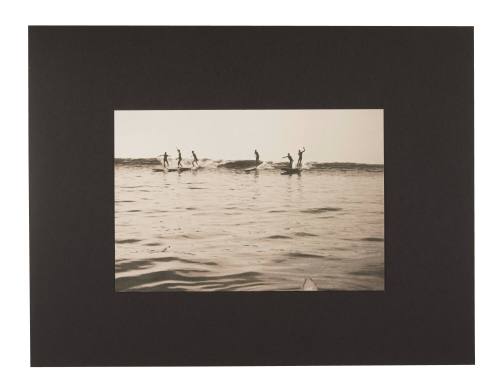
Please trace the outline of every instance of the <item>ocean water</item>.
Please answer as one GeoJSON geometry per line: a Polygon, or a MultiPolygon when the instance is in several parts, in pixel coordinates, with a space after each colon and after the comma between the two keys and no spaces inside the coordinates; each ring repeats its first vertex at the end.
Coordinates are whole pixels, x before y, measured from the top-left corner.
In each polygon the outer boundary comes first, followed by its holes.
{"type": "Polygon", "coordinates": [[[254,172],[246,172],[243,168],[253,166],[253,161],[228,162],[205,160],[198,171],[164,172],[156,159],[115,159],[115,291],[264,291],[287,290],[384,290],[384,166],[343,163],[306,163],[300,175],[281,175],[282,164],[265,163],[254,172]]]}

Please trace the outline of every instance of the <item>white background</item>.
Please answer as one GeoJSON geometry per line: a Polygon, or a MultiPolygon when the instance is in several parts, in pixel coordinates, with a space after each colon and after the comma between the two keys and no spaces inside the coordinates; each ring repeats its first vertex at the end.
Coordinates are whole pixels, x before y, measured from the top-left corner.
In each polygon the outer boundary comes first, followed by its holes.
{"type": "Polygon", "coordinates": [[[1,9],[1,38],[0,78],[1,110],[0,114],[1,148],[1,212],[0,349],[0,388],[7,390],[27,389],[44,390],[88,390],[92,388],[128,390],[161,389],[254,389],[319,390],[334,388],[345,390],[421,390],[449,389],[453,390],[498,389],[499,311],[497,282],[499,274],[498,233],[500,195],[498,115],[500,97],[499,72],[499,13],[492,1],[363,1],[345,0],[341,2],[327,1],[219,1],[215,0],[199,1],[48,1],[3,2],[1,9]],[[27,24],[72,24],[241,25],[475,25],[476,180],[476,366],[449,366],[261,368],[29,368],[28,188],[27,24]]]}

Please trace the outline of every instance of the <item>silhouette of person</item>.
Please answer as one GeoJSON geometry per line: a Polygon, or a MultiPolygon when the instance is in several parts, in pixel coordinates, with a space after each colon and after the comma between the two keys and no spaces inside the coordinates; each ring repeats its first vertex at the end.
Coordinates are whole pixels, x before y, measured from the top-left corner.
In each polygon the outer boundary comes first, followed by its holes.
{"type": "Polygon", "coordinates": [[[256,166],[258,166],[260,162],[259,159],[259,154],[257,150],[255,150],[254,153],[255,153],[256,161],[256,166]]]}
{"type": "Polygon", "coordinates": [[[198,161],[198,159],[194,151],[192,151],[193,159],[194,157],[193,164],[192,164],[194,168],[195,164],[198,166],[199,166],[198,161]]]}
{"type": "Polygon", "coordinates": [[[178,157],[178,166],[179,168],[182,167],[182,159],[181,152],[177,147],[178,157]]]}
{"type": "Polygon", "coordinates": [[[302,152],[299,148],[298,153],[298,159],[297,166],[298,168],[302,166],[302,156],[305,151],[305,147],[303,147],[302,152]]]}
{"type": "Polygon", "coordinates": [[[290,154],[289,152],[287,155],[282,158],[288,158],[289,160],[289,168],[293,168],[293,161],[294,161],[291,155],[290,154]]]}

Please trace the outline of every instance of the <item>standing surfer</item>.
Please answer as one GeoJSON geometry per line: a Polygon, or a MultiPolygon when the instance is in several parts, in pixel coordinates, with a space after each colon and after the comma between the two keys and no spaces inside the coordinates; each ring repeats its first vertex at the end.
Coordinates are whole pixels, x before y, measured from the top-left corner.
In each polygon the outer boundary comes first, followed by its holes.
{"type": "Polygon", "coordinates": [[[168,159],[169,155],[165,152],[163,156],[163,161],[164,167],[169,166],[168,159]]]}
{"type": "Polygon", "coordinates": [[[295,167],[300,168],[302,167],[302,156],[305,151],[305,147],[303,147],[302,152],[299,148],[298,153],[298,159],[297,166],[295,167]]]}
{"type": "Polygon", "coordinates": [[[193,158],[193,162],[192,164],[194,168],[195,164],[196,164],[199,168],[198,159],[194,151],[192,151],[193,158]]]}
{"type": "Polygon", "coordinates": [[[289,160],[289,168],[292,169],[293,167],[293,159],[291,155],[290,154],[289,152],[286,156],[282,157],[283,158],[288,158],[289,160]]]}
{"type": "Polygon", "coordinates": [[[182,162],[181,164],[182,160],[181,152],[177,147],[178,157],[178,168],[181,168],[182,166],[182,162]]]}
{"type": "Polygon", "coordinates": [[[258,166],[260,162],[259,159],[259,154],[257,150],[255,148],[254,154],[255,152],[256,162],[256,166],[258,166]]]}

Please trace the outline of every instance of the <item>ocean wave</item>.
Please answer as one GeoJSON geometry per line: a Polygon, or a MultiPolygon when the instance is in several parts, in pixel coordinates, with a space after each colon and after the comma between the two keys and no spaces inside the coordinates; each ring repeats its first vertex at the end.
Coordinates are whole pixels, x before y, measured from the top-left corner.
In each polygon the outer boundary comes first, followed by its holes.
{"type": "Polygon", "coordinates": [[[205,290],[228,290],[247,285],[252,284],[260,283],[262,275],[257,272],[248,272],[234,273],[219,275],[208,275],[206,270],[176,269],[174,270],[165,270],[152,272],[131,276],[121,277],[117,276],[115,280],[115,289],[118,291],[125,291],[129,290],[140,291],[186,290],[188,286],[196,286],[205,290]]]}
{"type": "Polygon", "coordinates": [[[365,164],[361,163],[339,162],[325,162],[319,163],[315,162],[305,163],[311,166],[311,168],[319,170],[333,170],[331,169],[338,170],[383,170],[385,165],[379,164],[365,164]]]}
{"type": "Polygon", "coordinates": [[[303,210],[300,211],[303,213],[317,214],[321,213],[330,212],[334,212],[342,210],[341,208],[327,207],[324,207],[320,208],[311,208],[303,210]]]}
{"type": "MultiPolygon", "coordinates": [[[[311,161],[309,162],[304,162],[302,166],[302,170],[330,171],[355,171],[384,172],[384,164],[373,164],[342,162],[317,162],[311,161]]],[[[215,169],[243,170],[255,167],[255,160],[216,160],[204,158],[199,160],[200,168],[215,169]]],[[[162,158],[140,158],[136,159],[126,158],[115,158],[115,166],[146,167],[160,167],[162,164],[162,158]]],[[[288,163],[282,162],[267,161],[259,163],[258,170],[279,170],[288,168],[288,163]]],[[[191,159],[183,159],[182,163],[186,167],[190,167],[193,163],[191,159]]],[[[177,161],[174,159],[168,159],[171,167],[173,168],[177,167],[177,161]]]]}
{"type": "Polygon", "coordinates": [[[120,244],[129,244],[139,242],[141,241],[141,239],[137,239],[131,238],[129,239],[115,239],[115,243],[120,244]]]}
{"type": "Polygon", "coordinates": [[[296,235],[294,236],[305,237],[313,237],[318,236],[318,235],[306,232],[298,232],[294,234],[296,235]]]}
{"type": "Polygon", "coordinates": [[[315,254],[308,253],[304,253],[296,251],[297,252],[291,252],[287,253],[287,256],[291,258],[324,258],[324,256],[315,254]]]}
{"type": "MultiPolygon", "coordinates": [[[[242,169],[251,168],[256,166],[256,161],[254,160],[235,160],[233,161],[227,161],[222,163],[218,165],[218,168],[237,169],[242,169]]],[[[262,163],[261,161],[260,164],[262,163]]]]}
{"type": "Polygon", "coordinates": [[[115,158],[115,165],[132,166],[150,166],[159,165],[162,163],[156,158],[135,158],[137,159],[129,158],[115,158]]]}
{"type": "Polygon", "coordinates": [[[282,235],[271,235],[264,238],[265,239],[291,239],[291,237],[290,236],[282,235]]]}

